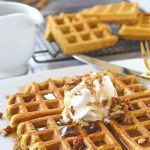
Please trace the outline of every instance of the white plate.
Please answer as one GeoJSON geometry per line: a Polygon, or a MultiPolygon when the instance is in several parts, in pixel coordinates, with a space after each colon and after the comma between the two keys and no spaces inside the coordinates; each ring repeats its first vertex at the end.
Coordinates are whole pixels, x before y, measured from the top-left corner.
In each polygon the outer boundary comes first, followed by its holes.
{"type": "MultiPolygon", "coordinates": [[[[31,82],[36,81],[41,81],[45,80],[49,77],[55,78],[56,79],[65,76],[71,76],[76,74],[78,75],[91,71],[101,71],[98,69],[94,68],[87,65],[81,65],[83,66],[71,67],[60,69],[53,70],[37,74],[34,74],[23,76],[18,77],[4,80],[0,81],[0,112],[2,112],[4,113],[7,106],[6,96],[15,92],[19,90],[17,88],[23,85],[25,85],[31,82]]],[[[135,69],[135,64],[137,65],[136,70],[139,70],[144,71],[142,64],[142,60],[140,59],[131,59],[133,60],[116,61],[112,63],[118,64],[122,66],[133,68],[135,69]]],[[[0,136],[0,149],[10,150],[12,149],[13,141],[9,138],[0,136]]],[[[2,120],[0,120],[0,129],[4,127],[9,124],[7,119],[6,118],[5,114],[2,120]]]]}

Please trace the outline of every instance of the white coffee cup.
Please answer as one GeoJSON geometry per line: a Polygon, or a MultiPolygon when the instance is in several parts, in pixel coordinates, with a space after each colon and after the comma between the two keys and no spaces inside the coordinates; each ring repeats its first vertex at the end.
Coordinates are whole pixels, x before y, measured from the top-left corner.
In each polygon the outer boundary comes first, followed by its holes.
{"type": "Polygon", "coordinates": [[[35,44],[36,36],[36,27],[37,25],[41,25],[44,21],[42,14],[36,9],[32,7],[28,6],[24,4],[13,2],[0,2],[0,78],[5,78],[25,73],[27,70],[27,63],[29,59],[33,54],[35,44]]]}

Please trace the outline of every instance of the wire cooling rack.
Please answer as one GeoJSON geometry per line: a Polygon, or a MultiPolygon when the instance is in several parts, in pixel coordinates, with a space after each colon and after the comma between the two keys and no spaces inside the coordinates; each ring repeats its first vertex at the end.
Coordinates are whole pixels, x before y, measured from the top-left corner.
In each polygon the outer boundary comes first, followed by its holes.
{"type": "MultiPolygon", "coordinates": [[[[74,59],[70,56],[64,56],[60,49],[58,44],[55,42],[50,42],[45,39],[44,36],[45,25],[42,25],[44,26],[37,29],[38,38],[37,38],[35,51],[33,57],[34,61],[37,63],[43,63],[59,61],[71,59],[74,59]]],[[[53,0],[55,1],[50,1],[49,5],[45,8],[42,12],[45,17],[49,14],[56,15],[60,13],[61,12],[75,12],[87,7],[90,7],[97,4],[102,4],[119,2],[122,0],[83,0],[53,0]]],[[[117,54],[128,53],[137,51],[141,50],[139,48],[139,42],[135,41],[131,41],[119,39],[118,43],[115,46],[94,51],[95,52],[86,53],[86,55],[97,57],[109,55],[113,55],[117,54]]],[[[110,25],[111,29],[112,27],[113,34],[117,34],[119,27],[118,25],[110,25]]]]}

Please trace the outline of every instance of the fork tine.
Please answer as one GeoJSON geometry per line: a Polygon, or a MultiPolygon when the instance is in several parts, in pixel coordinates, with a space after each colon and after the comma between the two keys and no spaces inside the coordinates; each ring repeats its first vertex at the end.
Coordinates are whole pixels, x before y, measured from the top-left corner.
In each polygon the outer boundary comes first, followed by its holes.
{"type": "MultiPolygon", "coordinates": [[[[148,52],[148,45],[147,45],[147,48],[145,48],[146,47],[146,44],[144,44],[144,42],[140,42],[140,49],[141,49],[142,58],[143,58],[145,66],[147,68],[147,70],[149,70],[150,71],[150,66],[148,62],[148,53],[150,53],[148,52]],[[144,46],[145,45],[145,46],[144,46]],[[148,52],[148,53],[147,52],[148,52]]],[[[147,44],[148,44],[148,43],[147,44]]]]}
{"type": "Polygon", "coordinates": [[[150,50],[148,42],[149,41],[145,41],[145,46],[147,53],[147,54],[150,59],[150,50]]]}

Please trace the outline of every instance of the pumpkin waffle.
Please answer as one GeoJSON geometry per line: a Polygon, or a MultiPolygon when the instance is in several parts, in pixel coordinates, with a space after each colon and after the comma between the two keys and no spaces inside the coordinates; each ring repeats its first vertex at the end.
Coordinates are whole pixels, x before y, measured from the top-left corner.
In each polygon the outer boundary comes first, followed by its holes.
{"type": "MultiPolygon", "coordinates": [[[[17,129],[17,135],[22,149],[41,150],[45,149],[49,150],[68,149],[86,149],[93,150],[102,149],[111,150],[109,149],[122,150],[121,146],[110,132],[104,123],[99,121],[94,122],[88,127],[82,127],[75,123],[71,122],[67,124],[63,123],[61,113],[63,109],[63,93],[66,88],[71,88],[77,85],[86,75],[81,76],[76,76],[69,79],[54,80],[50,79],[46,81],[39,83],[33,83],[25,86],[24,91],[8,97],[8,102],[7,115],[10,120],[11,127],[17,129]],[[53,94],[52,98],[49,98],[48,94],[53,94]]],[[[119,76],[111,71],[107,71],[103,73],[99,73],[98,76],[100,77],[104,74],[109,75],[112,80],[115,87],[119,96],[127,97],[130,98],[130,95],[134,95],[134,93],[142,93],[146,91],[146,88],[143,84],[139,83],[135,76],[119,76]]]]}
{"type": "Polygon", "coordinates": [[[99,23],[97,19],[93,18],[85,18],[79,15],[73,14],[63,14],[63,13],[58,16],[50,16],[49,14],[47,21],[47,26],[45,34],[46,38],[50,40],[53,39],[59,44],[62,50],[65,55],[70,55],[78,53],[86,52],[91,51],[102,48],[112,46],[117,42],[117,36],[112,35],[111,29],[107,26],[105,24],[99,23]]]}
{"type": "Polygon", "coordinates": [[[120,99],[124,101],[130,100],[130,110],[127,115],[126,118],[126,119],[131,120],[127,123],[125,122],[119,117],[114,120],[111,120],[111,128],[115,133],[121,140],[126,145],[128,146],[128,149],[145,150],[149,150],[150,148],[150,91],[146,91],[142,92],[139,92],[132,94],[128,96],[124,96],[120,99]]]}
{"type": "Polygon", "coordinates": [[[95,6],[92,8],[86,9],[80,12],[81,15],[85,17],[95,17],[101,22],[111,23],[128,24],[132,24],[136,22],[138,14],[138,7],[136,3],[132,4],[133,3],[122,2],[120,3],[104,5],[101,5],[95,6]]]}
{"type": "Polygon", "coordinates": [[[141,13],[138,18],[137,23],[132,25],[122,25],[119,31],[119,33],[120,37],[124,39],[139,40],[150,40],[150,14],[147,14],[141,13]]]}

